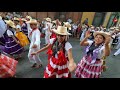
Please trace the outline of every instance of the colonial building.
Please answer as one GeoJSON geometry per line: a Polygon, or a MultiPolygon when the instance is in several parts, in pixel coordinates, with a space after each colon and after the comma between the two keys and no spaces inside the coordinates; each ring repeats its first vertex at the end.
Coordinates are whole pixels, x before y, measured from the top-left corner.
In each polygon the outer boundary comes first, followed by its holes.
{"type": "Polygon", "coordinates": [[[24,16],[29,15],[33,17],[34,18],[36,18],[42,20],[43,18],[50,17],[54,20],[54,19],[58,18],[62,21],[66,21],[69,17],[70,18],[74,21],[72,22],[76,22],[79,21],[80,23],[84,23],[83,22],[87,17],[88,19],[88,24],[91,25],[98,26],[102,25],[106,27],[110,27],[112,25],[112,21],[115,16],[117,16],[118,20],[118,24],[120,20],[119,16],[119,12],[22,12],[20,13],[24,16]]]}

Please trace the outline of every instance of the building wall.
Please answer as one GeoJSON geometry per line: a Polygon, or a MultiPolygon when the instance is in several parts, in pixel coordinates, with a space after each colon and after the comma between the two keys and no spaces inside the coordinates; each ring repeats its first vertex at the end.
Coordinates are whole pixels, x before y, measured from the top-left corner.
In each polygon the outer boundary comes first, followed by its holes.
{"type": "Polygon", "coordinates": [[[48,17],[51,17],[53,20],[55,18],[56,12],[48,12],[48,17]]]}
{"type": "Polygon", "coordinates": [[[36,12],[37,14],[37,18],[41,20],[43,20],[43,18],[46,18],[48,14],[47,12],[36,12]]]}
{"type": "Polygon", "coordinates": [[[73,12],[67,12],[66,17],[66,18],[70,18],[70,16],[72,20],[73,18],[73,12]]]}
{"type": "Polygon", "coordinates": [[[104,19],[103,26],[105,26],[106,27],[108,23],[109,19],[111,15],[111,12],[107,12],[106,16],[105,17],[105,21],[104,19]]]}
{"type": "Polygon", "coordinates": [[[88,19],[88,24],[91,25],[93,21],[95,13],[96,12],[83,12],[82,19],[81,18],[81,23],[83,23],[83,22],[87,17],[88,19]]]}
{"type": "Polygon", "coordinates": [[[82,12],[74,12],[73,17],[73,19],[74,17],[73,22],[78,22],[76,21],[81,20],[82,16],[82,12]]]}
{"type": "MultiPolygon", "coordinates": [[[[51,17],[54,21],[54,17],[58,14],[59,16],[59,13],[57,12],[24,12],[24,15],[28,15],[27,14],[31,16],[36,18],[36,17],[41,20],[44,18],[49,17],[51,17]]],[[[81,20],[82,16],[82,12],[66,12],[66,17],[65,15],[66,19],[70,17],[72,18],[73,22],[78,22],[76,21],[81,20]]]]}
{"type": "Polygon", "coordinates": [[[40,19],[40,20],[47,17],[52,17],[50,18],[54,19],[54,17],[56,13],[57,12],[29,12],[24,12],[24,16],[27,15],[27,13],[29,14],[28,15],[32,16],[33,17],[40,19]]]}
{"type": "Polygon", "coordinates": [[[70,17],[72,17],[70,18],[74,21],[72,22],[78,22],[76,21],[81,20],[82,16],[82,12],[67,12],[66,17],[66,19],[70,17]]]}
{"type": "Polygon", "coordinates": [[[29,15],[32,17],[36,18],[36,12],[28,12],[28,16],[29,15]]]}

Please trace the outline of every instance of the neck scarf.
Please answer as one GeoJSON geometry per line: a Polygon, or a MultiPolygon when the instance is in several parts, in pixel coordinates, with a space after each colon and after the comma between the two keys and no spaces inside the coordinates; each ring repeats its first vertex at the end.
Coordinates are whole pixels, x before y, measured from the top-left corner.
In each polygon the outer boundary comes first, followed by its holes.
{"type": "Polygon", "coordinates": [[[31,36],[33,31],[37,30],[37,28],[36,28],[32,29],[32,31],[30,32],[30,36],[31,36]]]}
{"type": "Polygon", "coordinates": [[[100,44],[99,46],[94,47],[94,43],[95,44],[93,41],[92,45],[86,47],[85,52],[86,57],[87,56],[90,55],[92,59],[92,60],[91,64],[95,63],[97,58],[98,58],[98,55],[99,51],[103,45],[104,44],[100,44]],[[90,50],[91,48],[91,52],[90,50]]]}

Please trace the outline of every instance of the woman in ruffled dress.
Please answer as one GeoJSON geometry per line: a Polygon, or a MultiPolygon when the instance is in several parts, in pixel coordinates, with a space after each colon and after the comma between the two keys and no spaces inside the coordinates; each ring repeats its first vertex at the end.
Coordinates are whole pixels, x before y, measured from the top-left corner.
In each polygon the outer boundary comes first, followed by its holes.
{"type": "Polygon", "coordinates": [[[15,27],[14,23],[10,20],[5,20],[5,21],[7,25],[7,29],[4,35],[5,41],[5,46],[0,46],[0,48],[3,52],[5,54],[9,55],[14,58],[13,54],[14,55],[18,55],[18,59],[23,51],[23,48],[20,44],[19,40],[15,37],[14,32],[15,27]]]}
{"type": "Polygon", "coordinates": [[[14,60],[14,59],[7,56],[1,53],[1,50],[0,52],[0,78],[15,78],[16,76],[15,77],[16,71],[16,67],[18,63],[18,61],[14,60]]]}
{"type": "Polygon", "coordinates": [[[80,43],[80,45],[83,46],[87,46],[85,50],[85,54],[79,63],[78,62],[77,68],[75,72],[75,76],[79,78],[100,78],[100,76],[102,73],[104,68],[105,68],[103,64],[104,64],[103,59],[103,57],[106,57],[110,55],[110,44],[109,44],[111,37],[110,39],[110,34],[106,32],[101,31],[98,31],[94,32],[94,41],[91,41],[87,39],[92,35],[88,32],[88,34],[87,32],[85,37],[80,43]]]}
{"type": "Polygon", "coordinates": [[[71,34],[67,32],[67,27],[59,26],[58,26],[57,30],[52,30],[57,34],[57,38],[52,38],[50,39],[50,43],[46,46],[42,48],[36,52],[35,52],[30,55],[36,55],[36,54],[46,50],[48,49],[48,53],[47,51],[48,57],[48,66],[47,64],[46,69],[44,73],[44,78],[71,78],[71,72],[73,72],[73,71],[76,67],[76,65],[72,56],[72,45],[67,41],[66,40],[67,35],[69,35],[71,34]]]}
{"type": "Polygon", "coordinates": [[[15,33],[15,35],[19,41],[21,46],[24,47],[28,45],[29,43],[28,37],[26,36],[22,30],[19,22],[20,22],[19,18],[14,18],[14,22],[16,26],[15,33]]]}

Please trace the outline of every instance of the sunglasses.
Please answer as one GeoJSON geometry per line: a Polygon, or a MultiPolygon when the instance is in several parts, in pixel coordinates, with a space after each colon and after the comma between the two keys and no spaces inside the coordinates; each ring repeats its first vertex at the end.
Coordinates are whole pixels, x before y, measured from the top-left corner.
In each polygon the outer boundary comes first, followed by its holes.
{"type": "Polygon", "coordinates": [[[56,36],[64,37],[66,35],[59,35],[59,34],[56,36]]]}

